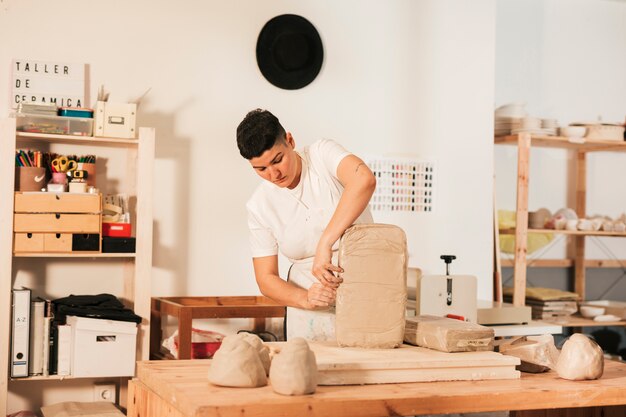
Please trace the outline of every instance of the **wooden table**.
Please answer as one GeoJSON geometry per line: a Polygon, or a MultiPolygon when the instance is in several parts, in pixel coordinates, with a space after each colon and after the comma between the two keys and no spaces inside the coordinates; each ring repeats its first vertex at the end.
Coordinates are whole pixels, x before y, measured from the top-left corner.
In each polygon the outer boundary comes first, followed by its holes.
{"type": "Polygon", "coordinates": [[[254,331],[260,332],[265,330],[265,319],[269,317],[285,317],[285,307],[264,296],[240,296],[200,297],[152,297],[151,303],[150,359],[166,359],[161,353],[162,323],[168,316],[176,317],[178,321],[179,347],[179,359],[190,359],[192,347],[191,343],[192,325],[192,319],[241,318],[254,318],[254,331]]]}
{"type": "Polygon", "coordinates": [[[554,372],[539,374],[523,374],[520,380],[504,380],[416,383],[351,386],[321,386],[313,396],[282,396],[273,392],[270,386],[252,389],[215,387],[206,380],[211,360],[186,360],[182,361],[151,361],[138,363],[138,377],[129,382],[129,417],[217,417],[254,416],[258,417],[299,416],[356,416],[371,417],[515,410],[511,417],[621,417],[626,416],[626,364],[606,361],[604,376],[596,381],[569,381],[558,378],[554,372]]]}

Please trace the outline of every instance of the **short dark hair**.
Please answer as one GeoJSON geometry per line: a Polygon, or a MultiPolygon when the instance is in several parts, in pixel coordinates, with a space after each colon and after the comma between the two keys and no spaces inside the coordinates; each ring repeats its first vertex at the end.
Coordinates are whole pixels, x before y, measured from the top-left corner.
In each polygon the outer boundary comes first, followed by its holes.
{"type": "Polygon", "coordinates": [[[237,143],[241,156],[249,160],[262,154],[273,147],[278,140],[286,141],[286,132],[276,116],[266,110],[260,109],[256,109],[249,112],[242,121],[237,128],[237,143]]]}

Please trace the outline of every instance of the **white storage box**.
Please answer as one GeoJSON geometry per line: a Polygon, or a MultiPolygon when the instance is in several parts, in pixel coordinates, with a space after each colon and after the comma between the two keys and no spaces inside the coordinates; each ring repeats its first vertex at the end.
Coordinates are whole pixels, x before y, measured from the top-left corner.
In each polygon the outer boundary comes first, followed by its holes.
{"type": "Polygon", "coordinates": [[[123,376],[134,376],[135,366],[137,323],[71,316],[67,316],[67,322],[72,328],[72,348],[71,375],[78,377],[123,376]]]}
{"type": "Polygon", "coordinates": [[[136,138],[136,117],[137,105],[134,103],[117,103],[98,101],[96,107],[94,116],[95,120],[94,136],[99,137],[125,138],[132,139],[136,138]]]}

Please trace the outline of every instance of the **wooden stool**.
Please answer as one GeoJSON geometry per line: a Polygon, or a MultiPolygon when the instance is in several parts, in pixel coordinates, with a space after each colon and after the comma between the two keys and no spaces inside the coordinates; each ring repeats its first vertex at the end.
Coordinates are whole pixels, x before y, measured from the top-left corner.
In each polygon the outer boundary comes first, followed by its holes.
{"type": "Polygon", "coordinates": [[[168,316],[178,317],[178,326],[179,348],[178,359],[190,359],[192,346],[191,342],[192,326],[192,319],[250,318],[254,318],[254,332],[260,332],[265,330],[265,318],[272,317],[285,317],[285,307],[264,296],[227,296],[223,297],[151,297],[150,346],[150,359],[162,359],[167,358],[159,351],[162,337],[162,320],[168,316]]]}

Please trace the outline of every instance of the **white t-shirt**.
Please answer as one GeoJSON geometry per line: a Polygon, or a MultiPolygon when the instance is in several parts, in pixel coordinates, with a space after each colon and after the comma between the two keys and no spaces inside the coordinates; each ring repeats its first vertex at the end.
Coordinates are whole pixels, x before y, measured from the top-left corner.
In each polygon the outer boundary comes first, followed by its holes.
{"type": "MultiPolygon", "coordinates": [[[[261,257],[277,255],[279,249],[287,258],[293,262],[315,256],[316,248],[321,235],[332,217],[344,189],[337,176],[337,168],[342,159],[351,154],[334,141],[323,139],[314,143],[299,153],[302,161],[302,172],[300,181],[294,189],[281,188],[267,181],[263,181],[254,192],[247,204],[251,248],[253,257],[261,257]]],[[[373,223],[372,217],[368,206],[355,223],[373,223]]],[[[332,249],[337,249],[338,241],[332,249]]]]}

